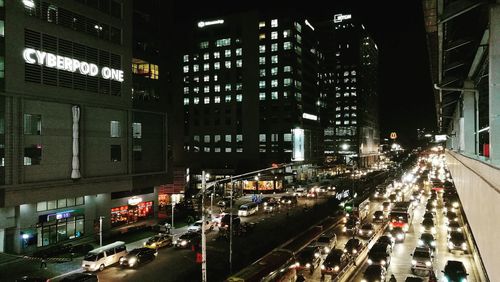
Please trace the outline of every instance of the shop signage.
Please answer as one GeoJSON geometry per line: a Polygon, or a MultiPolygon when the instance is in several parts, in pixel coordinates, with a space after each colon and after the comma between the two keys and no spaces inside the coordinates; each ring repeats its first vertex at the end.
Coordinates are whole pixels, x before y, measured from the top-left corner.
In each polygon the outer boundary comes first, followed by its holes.
{"type": "Polygon", "coordinates": [[[136,196],[133,197],[129,199],[128,200],[128,204],[131,205],[137,205],[142,202],[142,198],[140,197],[134,197],[136,196]]]}
{"type": "Polygon", "coordinates": [[[48,214],[39,216],[39,222],[46,222],[64,219],[72,217],[76,215],[84,214],[82,213],[84,212],[80,209],[76,210],[69,210],[56,213],[48,214]]]}
{"type": "Polygon", "coordinates": [[[103,79],[114,80],[120,82],[124,81],[124,75],[122,70],[114,69],[107,67],[100,68],[95,64],[67,57],[29,48],[25,48],[23,52],[23,57],[26,63],[31,64],[36,64],[51,68],[72,72],[78,72],[81,74],[91,76],[96,76],[100,75],[103,79]]]}
{"type": "Polygon", "coordinates": [[[391,132],[390,135],[390,139],[394,139],[392,140],[397,139],[397,133],[395,132],[391,132]]]}
{"type": "Polygon", "coordinates": [[[304,129],[296,128],[297,129],[292,129],[292,143],[293,148],[292,155],[292,161],[304,161],[304,129]]]}
{"type": "Polygon", "coordinates": [[[347,15],[339,14],[335,14],[334,17],[334,23],[338,23],[343,21],[344,20],[351,19],[351,14],[345,14],[347,15]]]}
{"type": "Polygon", "coordinates": [[[307,113],[303,113],[302,117],[305,119],[316,121],[318,120],[318,117],[315,115],[307,113]]]}
{"type": "Polygon", "coordinates": [[[205,27],[206,26],[212,25],[223,24],[224,22],[224,20],[222,19],[217,19],[219,20],[206,21],[202,21],[198,22],[198,27],[201,28],[205,27]]]}

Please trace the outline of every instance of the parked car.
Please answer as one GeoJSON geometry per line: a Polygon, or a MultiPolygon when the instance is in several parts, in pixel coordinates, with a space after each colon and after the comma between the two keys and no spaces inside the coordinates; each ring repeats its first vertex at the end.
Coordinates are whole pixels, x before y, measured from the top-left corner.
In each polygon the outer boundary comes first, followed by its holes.
{"type": "Polygon", "coordinates": [[[298,188],[297,187],[293,193],[294,196],[300,197],[304,197],[306,195],[306,191],[305,188],[301,187],[298,188]]]}
{"type": "Polygon", "coordinates": [[[171,235],[163,234],[157,234],[159,235],[155,235],[147,240],[148,241],[144,242],[144,247],[152,249],[157,249],[162,247],[171,246],[173,245],[173,240],[171,235]]]}
{"type": "Polygon", "coordinates": [[[64,277],[62,280],[59,281],[63,282],[98,282],[99,280],[97,275],[92,273],[74,273],[64,277]]]}
{"type": "MultiPolygon", "coordinates": [[[[202,220],[200,220],[193,223],[193,224],[189,226],[187,231],[190,232],[201,232],[203,223],[202,220]]],[[[214,225],[211,221],[207,220],[205,222],[205,231],[209,231],[213,230],[214,226],[214,225]]]]}
{"type": "Polygon", "coordinates": [[[157,251],[152,249],[143,247],[144,248],[138,248],[134,249],[127,254],[126,256],[121,258],[119,262],[122,267],[135,267],[139,265],[140,264],[151,261],[155,259],[158,253],[157,251]]]}
{"type": "Polygon", "coordinates": [[[264,211],[269,212],[275,212],[279,210],[280,208],[281,207],[279,202],[271,202],[267,203],[264,207],[264,211]]]}

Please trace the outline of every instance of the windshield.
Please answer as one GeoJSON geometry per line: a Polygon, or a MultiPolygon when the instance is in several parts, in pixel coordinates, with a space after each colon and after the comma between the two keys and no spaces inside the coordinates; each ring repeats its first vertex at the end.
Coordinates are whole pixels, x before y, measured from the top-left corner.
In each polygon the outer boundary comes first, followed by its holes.
{"type": "Polygon", "coordinates": [[[238,209],[245,211],[249,208],[246,206],[240,206],[240,208],[238,209]]]}
{"type": "Polygon", "coordinates": [[[413,255],[415,257],[430,257],[430,254],[428,252],[422,251],[415,251],[413,255]]]}
{"type": "Polygon", "coordinates": [[[456,241],[463,241],[464,239],[463,235],[462,233],[458,233],[452,232],[450,236],[451,238],[451,240],[456,241]]]}
{"type": "Polygon", "coordinates": [[[96,261],[98,256],[99,255],[93,254],[88,254],[84,257],[84,261],[96,261]]]}

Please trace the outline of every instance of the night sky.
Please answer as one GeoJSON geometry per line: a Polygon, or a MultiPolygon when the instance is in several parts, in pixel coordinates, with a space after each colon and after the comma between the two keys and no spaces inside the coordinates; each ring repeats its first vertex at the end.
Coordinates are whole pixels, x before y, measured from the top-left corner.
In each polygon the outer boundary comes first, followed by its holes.
{"type": "Polygon", "coordinates": [[[225,14],[258,8],[270,13],[283,14],[300,14],[312,19],[332,16],[337,13],[352,13],[359,16],[379,47],[379,65],[380,69],[379,78],[380,120],[381,138],[387,138],[390,132],[397,131],[400,143],[409,145],[416,139],[416,128],[436,129],[435,109],[426,44],[426,39],[421,1],[331,1],[327,2],[319,1],[305,1],[299,2],[266,0],[244,1],[213,1],[195,2],[174,0],[174,23],[183,25],[200,19],[221,16],[225,14]]]}

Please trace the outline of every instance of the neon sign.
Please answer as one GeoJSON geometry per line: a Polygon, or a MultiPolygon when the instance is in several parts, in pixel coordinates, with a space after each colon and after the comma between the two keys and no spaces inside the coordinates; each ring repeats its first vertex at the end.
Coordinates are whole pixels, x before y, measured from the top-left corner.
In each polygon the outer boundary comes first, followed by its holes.
{"type": "Polygon", "coordinates": [[[351,19],[351,14],[345,14],[347,15],[339,14],[335,14],[334,17],[334,23],[338,23],[343,21],[344,20],[351,19]]]}

